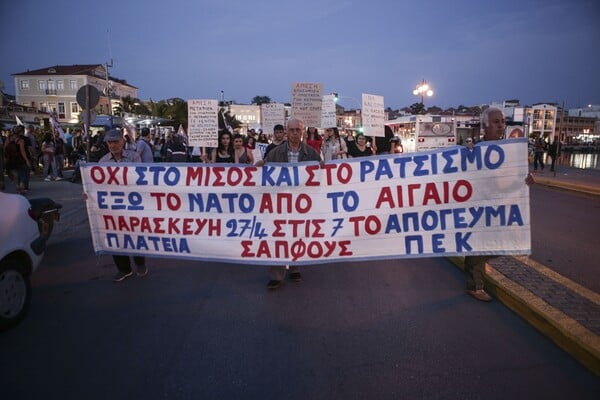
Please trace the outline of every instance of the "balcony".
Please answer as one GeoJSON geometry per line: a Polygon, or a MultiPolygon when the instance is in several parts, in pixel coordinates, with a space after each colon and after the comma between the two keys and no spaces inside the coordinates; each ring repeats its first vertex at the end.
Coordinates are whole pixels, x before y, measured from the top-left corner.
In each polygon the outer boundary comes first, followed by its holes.
{"type": "Polygon", "coordinates": [[[57,90],[55,89],[46,89],[45,91],[46,95],[55,95],[57,94],[57,90]]]}

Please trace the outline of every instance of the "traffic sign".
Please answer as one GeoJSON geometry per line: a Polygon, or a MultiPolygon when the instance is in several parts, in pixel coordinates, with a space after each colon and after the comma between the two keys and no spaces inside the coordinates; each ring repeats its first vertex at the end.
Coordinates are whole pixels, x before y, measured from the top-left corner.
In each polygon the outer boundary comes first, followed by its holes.
{"type": "Polygon", "coordinates": [[[93,108],[98,104],[100,97],[100,93],[97,88],[93,86],[88,84],[83,86],[78,90],[76,95],[77,103],[84,109],[89,109],[93,108]]]}
{"type": "Polygon", "coordinates": [[[96,117],[96,113],[92,110],[87,110],[81,114],[82,118],[82,122],[87,126],[89,126],[95,121],[96,117]]]}

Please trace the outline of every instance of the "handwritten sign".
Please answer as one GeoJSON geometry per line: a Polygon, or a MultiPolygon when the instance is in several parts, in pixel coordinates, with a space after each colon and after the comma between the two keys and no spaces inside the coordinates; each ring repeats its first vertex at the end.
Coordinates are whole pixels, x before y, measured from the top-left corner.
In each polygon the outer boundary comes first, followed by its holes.
{"type": "Polygon", "coordinates": [[[322,97],[323,85],[319,83],[301,83],[297,82],[292,84],[292,105],[291,110],[292,116],[297,118],[303,121],[306,127],[318,127],[321,123],[322,97]]]}
{"type": "Polygon", "coordinates": [[[337,126],[336,122],[336,110],[335,95],[328,94],[330,95],[324,95],[322,99],[322,108],[321,123],[319,126],[323,128],[329,128],[337,126]]]}
{"type": "Polygon", "coordinates": [[[266,103],[261,105],[262,123],[262,129],[265,134],[273,134],[273,129],[275,125],[280,124],[285,126],[285,111],[284,104],[280,103],[266,103]]]}
{"type": "Polygon", "coordinates": [[[472,150],[458,146],[428,152],[395,154],[339,160],[321,166],[317,163],[266,164],[262,167],[231,164],[87,164],[82,169],[83,181],[94,248],[97,253],[141,255],[265,265],[304,264],[394,258],[497,254],[527,254],[531,253],[529,190],[524,181],[527,174],[526,138],[480,143],[472,150]]]}
{"type": "Polygon", "coordinates": [[[188,145],[193,146],[218,147],[218,104],[217,100],[202,100],[192,99],[188,101],[188,145]]]}
{"type": "Polygon", "coordinates": [[[364,133],[366,136],[385,137],[385,128],[384,97],[380,96],[362,93],[362,118],[364,133]]]}

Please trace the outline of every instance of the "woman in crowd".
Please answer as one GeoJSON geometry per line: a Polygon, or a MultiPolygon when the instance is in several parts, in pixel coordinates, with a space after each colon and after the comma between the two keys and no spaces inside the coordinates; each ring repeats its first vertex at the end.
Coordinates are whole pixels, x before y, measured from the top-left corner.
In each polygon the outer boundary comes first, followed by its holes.
{"type": "Polygon", "coordinates": [[[41,147],[43,156],[43,176],[45,177],[44,181],[60,180],[57,173],[56,159],[55,157],[56,145],[52,133],[46,132],[44,135],[41,147]]]}
{"type": "Polygon", "coordinates": [[[211,156],[211,163],[233,163],[235,160],[234,156],[234,152],[232,140],[232,136],[230,132],[225,130],[220,133],[218,141],[218,147],[213,150],[211,156]]]}
{"type": "Polygon", "coordinates": [[[354,141],[354,145],[348,148],[348,155],[353,158],[358,157],[372,156],[374,153],[373,149],[367,141],[365,136],[361,132],[356,137],[354,141]]]}
{"type": "Polygon", "coordinates": [[[258,142],[261,143],[265,144],[269,144],[269,141],[267,135],[263,132],[261,131],[258,136],[258,142]]]}
{"type": "Polygon", "coordinates": [[[337,127],[335,127],[326,129],[325,138],[323,142],[321,147],[321,151],[323,156],[323,160],[326,162],[331,160],[342,159],[347,157],[347,146],[345,141],[340,138],[339,132],[337,127]]]}
{"type": "Polygon", "coordinates": [[[254,150],[256,146],[256,141],[255,137],[251,134],[250,133],[247,137],[246,145],[245,146],[247,149],[254,150]]]}
{"type": "Polygon", "coordinates": [[[314,127],[308,127],[306,133],[306,142],[309,146],[313,147],[319,154],[321,152],[321,148],[323,141],[323,139],[316,128],[314,127]]]}
{"type": "Polygon", "coordinates": [[[240,134],[235,134],[233,137],[234,159],[235,163],[244,164],[254,164],[254,159],[252,151],[244,146],[244,137],[240,134]]]}

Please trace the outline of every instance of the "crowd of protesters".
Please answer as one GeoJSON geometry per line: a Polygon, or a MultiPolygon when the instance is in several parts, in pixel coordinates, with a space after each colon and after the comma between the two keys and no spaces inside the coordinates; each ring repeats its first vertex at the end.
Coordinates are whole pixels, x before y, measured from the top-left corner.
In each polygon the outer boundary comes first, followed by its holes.
{"type": "MultiPolygon", "coordinates": [[[[105,133],[109,128],[92,132],[88,141],[80,127],[61,134],[53,129],[43,129],[31,125],[25,126],[19,125],[10,130],[4,130],[0,136],[0,190],[5,190],[5,175],[15,182],[18,191],[23,194],[29,193],[29,178],[31,174],[38,174],[47,182],[61,181],[64,177],[64,168],[76,168],[71,181],[80,180],[79,168],[80,162],[97,162],[109,151],[104,140],[105,133]]],[[[260,130],[249,129],[245,135],[223,129],[219,132],[229,134],[228,148],[205,148],[189,146],[186,133],[162,128],[151,128],[131,129],[121,128],[125,141],[125,149],[136,151],[145,162],[240,162],[252,164],[260,160],[253,157],[253,150],[262,145],[268,145],[278,140],[260,130]]],[[[303,134],[303,139],[319,153],[323,160],[371,155],[390,152],[391,130],[382,140],[369,138],[358,133],[356,142],[353,131],[346,131],[342,136],[336,127],[323,129],[321,134],[317,128],[309,127],[303,134]]]]}

